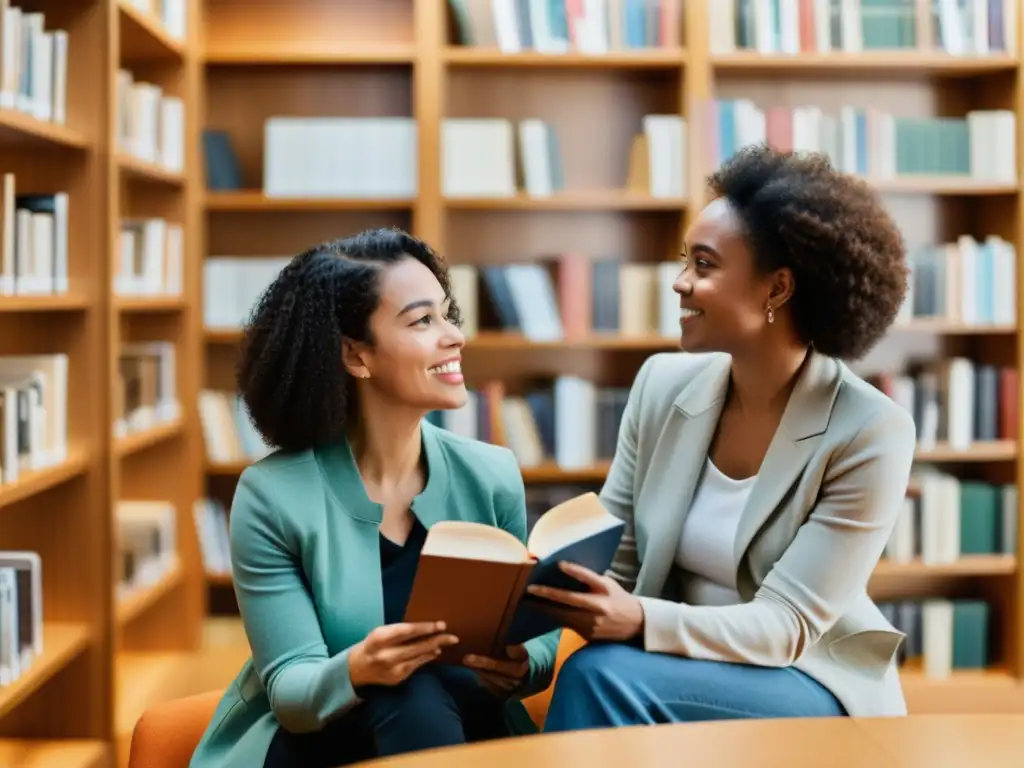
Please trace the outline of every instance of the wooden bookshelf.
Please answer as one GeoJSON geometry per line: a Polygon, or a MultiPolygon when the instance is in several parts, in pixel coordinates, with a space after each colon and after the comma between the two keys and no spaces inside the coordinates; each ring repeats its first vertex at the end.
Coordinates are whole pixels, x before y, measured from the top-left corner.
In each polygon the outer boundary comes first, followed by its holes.
{"type": "MultiPolygon", "coordinates": [[[[159,15],[162,5],[134,0],[72,0],[63,3],[11,0],[22,16],[4,24],[25,23],[29,13],[40,13],[46,34],[67,33],[65,108],[42,91],[35,103],[0,108],[0,173],[13,173],[15,194],[67,194],[66,221],[55,214],[52,259],[66,240],[66,275],[55,261],[53,282],[42,290],[25,283],[20,265],[5,291],[0,279],[0,362],[12,355],[66,355],[66,427],[60,458],[36,467],[20,466],[18,478],[0,483],[0,551],[34,551],[42,557],[43,651],[11,684],[0,686],[0,764],[92,768],[111,765],[116,753],[119,707],[138,705],[138,674],[118,674],[128,658],[133,670],[144,669],[150,656],[158,668],[169,655],[198,649],[204,612],[204,582],[190,510],[201,492],[202,456],[188,439],[198,431],[195,408],[202,339],[198,309],[201,181],[194,182],[198,145],[191,137],[201,120],[196,92],[200,79],[196,31],[177,38],[159,15]],[[119,599],[115,583],[119,560],[117,502],[139,498],[169,501],[177,511],[177,559],[157,583],[119,599]],[[118,359],[122,344],[152,340],[176,343],[176,389],[183,406],[178,417],[122,436],[114,428],[121,405],[118,359]],[[182,168],[166,168],[167,152],[146,160],[122,146],[118,75],[122,68],[182,100],[191,131],[182,168]],[[122,219],[167,218],[181,224],[185,242],[184,273],[177,295],[135,295],[116,285],[122,219]],[[40,113],[38,101],[51,104],[40,113]]],[[[198,30],[199,2],[185,0],[190,30],[198,30]]],[[[62,394],[54,376],[44,379],[47,392],[62,394]]],[[[59,413],[46,408],[48,423],[64,426],[59,413]]],[[[147,702],[163,695],[146,684],[147,702]]],[[[37,250],[28,263],[46,266],[37,250]]]]}
{"type": "MultiPolygon", "coordinates": [[[[703,122],[709,100],[748,98],[761,109],[816,104],[833,114],[848,102],[897,114],[962,117],[972,109],[1008,109],[1014,113],[1018,168],[1024,143],[1024,74],[1018,52],[955,56],[929,49],[771,55],[747,50],[719,50],[711,12],[727,0],[682,0],[681,45],[591,53],[502,52],[496,45],[463,45],[447,0],[377,0],[373,3],[330,3],[313,0],[268,0],[251,6],[238,0],[206,0],[203,5],[203,127],[227,133],[237,158],[239,177],[233,187],[202,190],[204,258],[231,256],[258,264],[295,253],[315,242],[376,225],[398,225],[429,241],[455,265],[494,266],[567,252],[616,256],[626,262],[654,264],[675,259],[687,228],[702,204],[703,179],[716,163],[703,122]],[[265,121],[281,116],[413,117],[417,132],[417,195],[399,197],[275,195],[265,191],[265,121]],[[449,118],[503,118],[516,122],[535,116],[557,128],[565,186],[553,195],[444,195],[442,177],[443,121],[449,118]],[[683,116],[687,125],[685,194],[657,197],[629,183],[631,142],[650,112],[683,116]]],[[[870,587],[879,600],[983,596],[993,607],[991,667],[982,671],[959,671],[938,680],[910,662],[903,671],[912,712],[1024,710],[1024,575],[1020,543],[1014,553],[969,556],[944,564],[881,562],[870,587]]],[[[464,369],[471,386],[498,380],[511,395],[559,375],[576,375],[613,387],[627,387],[646,356],[676,348],[677,339],[653,334],[592,334],[559,342],[536,342],[484,320],[465,351],[464,369]]],[[[867,177],[886,198],[914,244],[953,242],[961,235],[1002,237],[1020,252],[1024,245],[1024,201],[1018,177],[997,179],[934,173],[867,177]]],[[[939,318],[913,318],[899,324],[865,363],[865,375],[901,366],[915,355],[959,356],[994,365],[1019,367],[1024,336],[1020,311],[1013,322],[978,323],[939,318]]],[[[921,445],[917,459],[962,478],[1001,484],[1015,484],[1024,467],[1017,439],[921,445]]],[[[239,328],[216,323],[197,332],[203,343],[200,388],[230,394],[239,328]]],[[[522,468],[530,495],[553,486],[600,487],[608,467],[606,457],[584,467],[565,468],[552,461],[522,468]]],[[[228,508],[237,478],[251,458],[212,459],[200,436],[190,436],[205,454],[205,495],[228,508]]],[[[207,575],[211,607],[230,609],[230,575],[212,569],[207,575]]],[[[1024,290],[1019,258],[1015,285],[1024,290]]],[[[915,480],[907,496],[921,496],[915,480]]]]}

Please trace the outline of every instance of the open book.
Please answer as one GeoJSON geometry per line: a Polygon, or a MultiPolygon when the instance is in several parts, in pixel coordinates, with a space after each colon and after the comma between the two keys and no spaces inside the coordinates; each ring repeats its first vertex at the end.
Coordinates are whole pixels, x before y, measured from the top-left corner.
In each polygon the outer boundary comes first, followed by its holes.
{"type": "Polygon", "coordinates": [[[440,521],[430,528],[421,553],[404,621],[444,621],[461,642],[445,651],[438,661],[458,664],[466,654],[482,654],[502,659],[507,645],[517,645],[560,627],[558,620],[544,610],[544,601],[524,592],[531,583],[587,592],[587,587],[560,570],[558,563],[564,560],[578,563],[601,575],[610,565],[621,540],[624,523],[609,513],[592,491],[561,503],[543,514],[534,526],[526,546],[507,531],[485,524],[460,521],[440,521]]]}

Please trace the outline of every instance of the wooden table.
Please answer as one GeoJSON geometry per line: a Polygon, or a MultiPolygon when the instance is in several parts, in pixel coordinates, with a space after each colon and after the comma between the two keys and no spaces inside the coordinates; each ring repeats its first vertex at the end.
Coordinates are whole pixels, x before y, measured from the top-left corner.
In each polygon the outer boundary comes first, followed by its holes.
{"type": "Polygon", "coordinates": [[[733,768],[972,768],[1024,768],[1024,714],[1018,715],[934,715],[873,719],[828,718],[816,719],[737,720],[538,735],[436,750],[360,763],[366,768],[570,768],[621,768],[628,765],[733,768]]]}

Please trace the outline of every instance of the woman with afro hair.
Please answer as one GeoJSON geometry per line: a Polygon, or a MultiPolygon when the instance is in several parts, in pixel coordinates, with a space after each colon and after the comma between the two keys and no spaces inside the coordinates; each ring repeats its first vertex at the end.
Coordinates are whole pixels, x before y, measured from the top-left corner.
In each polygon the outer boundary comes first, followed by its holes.
{"type": "Polygon", "coordinates": [[[862,357],[892,325],[907,292],[908,274],[900,231],[866,183],[836,171],[822,155],[790,154],[755,145],[737,153],[709,178],[712,199],[689,228],[675,289],[680,298],[682,352],[654,355],[642,365],[631,390],[614,458],[600,499],[627,527],[610,572],[600,575],[567,564],[566,571],[590,585],[585,594],[536,589],[536,594],[557,602],[565,624],[590,642],[570,656],[557,676],[544,731],[734,718],[903,715],[907,711],[897,670],[897,652],[903,639],[867,595],[867,586],[903,505],[915,450],[915,425],[909,412],[852,373],[843,361],[862,357]]]}
{"type": "Polygon", "coordinates": [[[510,648],[502,659],[468,657],[455,664],[436,663],[441,649],[456,641],[438,622],[406,623],[402,619],[427,529],[445,518],[495,525],[525,541],[527,524],[523,479],[510,450],[457,436],[423,419],[432,410],[458,408],[468,400],[461,370],[462,334],[445,264],[426,244],[399,230],[377,229],[315,247],[293,258],[261,297],[246,328],[238,371],[238,388],[254,427],[276,451],[245,469],[236,487],[230,515],[230,546],[234,587],[252,655],[227,690],[192,759],[192,768],[325,768],[417,750],[536,731],[520,699],[550,685],[558,631],[510,648]]]}

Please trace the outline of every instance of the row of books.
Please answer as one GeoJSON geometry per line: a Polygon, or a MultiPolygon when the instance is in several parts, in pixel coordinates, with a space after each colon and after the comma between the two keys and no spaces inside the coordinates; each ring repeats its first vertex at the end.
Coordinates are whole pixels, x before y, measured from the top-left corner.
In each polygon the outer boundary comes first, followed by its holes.
{"type": "Polygon", "coordinates": [[[155,164],[170,172],[179,173],[184,169],[185,146],[185,103],[180,97],[165,93],[162,88],[152,83],[135,80],[133,75],[128,69],[118,69],[116,81],[116,145],[119,151],[136,159],[155,164]]]}
{"type": "Polygon", "coordinates": [[[119,0],[159,21],[169,36],[178,40],[183,40],[186,35],[188,18],[187,14],[188,0],[119,0]]]}
{"type": "Polygon", "coordinates": [[[60,124],[67,123],[67,84],[68,34],[66,30],[56,29],[47,24],[46,14],[32,6],[24,8],[8,0],[0,0],[0,51],[4,52],[0,60],[0,108],[19,110],[39,120],[60,124]]]}
{"type": "Polygon", "coordinates": [[[203,262],[203,315],[205,328],[212,330],[228,330],[242,327],[259,298],[292,258],[283,256],[262,257],[208,256],[203,262]]]}
{"type": "Polygon", "coordinates": [[[908,563],[917,559],[926,565],[949,564],[969,555],[1017,555],[1019,524],[1018,487],[1014,484],[999,484],[960,478],[931,466],[918,466],[912,474],[911,484],[918,492],[907,497],[884,553],[885,558],[891,563],[908,563]]]}
{"type": "Polygon", "coordinates": [[[920,672],[927,678],[941,680],[960,670],[978,670],[990,667],[994,660],[993,648],[992,605],[982,600],[961,598],[955,599],[930,598],[923,600],[898,600],[879,603],[879,608],[888,621],[899,631],[905,633],[906,638],[898,653],[898,661],[902,666],[920,665],[920,672]]]}
{"type": "Polygon", "coordinates": [[[162,218],[123,218],[117,237],[113,282],[113,291],[119,296],[126,297],[131,296],[180,295],[183,287],[184,246],[182,225],[162,218]]]}
{"type": "Polygon", "coordinates": [[[0,189],[0,291],[3,296],[62,294],[68,292],[69,276],[68,258],[69,246],[69,198],[66,192],[17,191],[16,174],[8,172],[3,174],[0,189]]]}
{"type": "Polygon", "coordinates": [[[604,259],[591,259],[582,254],[566,253],[551,261],[480,267],[456,265],[451,268],[452,291],[464,316],[464,330],[470,338],[483,326],[521,334],[530,341],[541,342],[582,340],[594,334],[613,334],[621,336],[679,338],[679,296],[671,289],[682,267],[677,262],[637,263],[604,259]]]}
{"type": "MultiPolygon", "coordinates": [[[[274,117],[265,121],[262,192],[269,197],[411,199],[418,193],[418,135],[415,119],[400,117],[274,117]]],[[[554,125],[538,118],[517,121],[501,118],[447,118],[441,124],[441,170],[443,194],[450,197],[512,197],[523,191],[530,196],[545,197],[567,188],[561,151],[554,125]]],[[[687,123],[680,115],[650,114],[641,117],[630,153],[630,171],[623,183],[658,198],[679,198],[686,194],[686,161],[687,123]]],[[[208,188],[221,191],[247,188],[230,135],[221,129],[204,130],[205,177],[208,188]]]]}
{"type": "Polygon", "coordinates": [[[969,450],[975,443],[1002,440],[1017,440],[1019,432],[1019,373],[1017,367],[976,362],[969,357],[955,357],[919,360],[908,365],[905,374],[889,373],[871,374],[867,379],[906,409],[915,419],[919,448],[928,450],[943,442],[954,450],[969,450]]]}
{"type": "Polygon", "coordinates": [[[215,498],[200,498],[193,506],[193,517],[196,528],[205,573],[212,575],[227,576],[231,575],[231,559],[228,526],[228,511],[223,502],[215,498]]]}
{"type": "Polygon", "coordinates": [[[42,560],[39,554],[33,551],[0,551],[0,688],[11,684],[27,673],[44,651],[42,625],[43,618],[42,595],[42,560]]]}
{"type": "Polygon", "coordinates": [[[1016,50],[1019,0],[982,0],[952,1],[876,0],[862,3],[831,0],[712,0],[714,8],[709,15],[711,53],[724,53],[746,48],[764,54],[787,54],[900,50],[940,50],[953,55],[979,55],[1016,50]]]}
{"type": "Polygon", "coordinates": [[[816,105],[762,107],[749,98],[728,100],[713,100],[700,106],[706,116],[708,157],[714,167],[723,162],[744,146],[765,143],[783,151],[823,152],[841,171],[862,176],[875,182],[921,175],[962,176],[973,180],[1012,184],[1017,181],[1015,124],[1016,116],[1012,110],[970,110],[962,117],[938,117],[888,114],[876,108],[845,104],[833,114],[816,105]]]}
{"type": "Polygon", "coordinates": [[[564,469],[589,469],[614,456],[619,428],[629,391],[627,387],[603,387],[580,377],[567,375],[555,377],[549,386],[538,386],[523,394],[506,392],[505,382],[493,381],[469,391],[467,403],[458,409],[432,412],[427,418],[433,423],[464,437],[509,446],[522,467],[527,468],[552,463],[564,469]]]}
{"type": "Polygon", "coordinates": [[[38,355],[0,356],[0,484],[14,484],[25,471],[37,470],[56,465],[66,460],[68,451],[67,412],[69,376],[68,356],[64,354],[42,354],[38,355]]]}
{"type": "Polygon", "coordinates": [[[199,393],[198,408],[207,459],[215,463],[226,463],[255,461],[269,453],[270,449],[253,426],[239,395],[233,392],[204,389],[199,393]]]}
{"type": "Polygon", "coordinates": [[[496,48],[508,54],[531,50],[546,54],[561,54],[576,51],[589,54],[600,54],[615,50],[631,50],[653,48],[680,48],[682,39],[684,0],[587,0],[581,3],[569,0],[449,0],[457,28],[457,40],[462,45],[496,48]]]}
{"type": "Polygon", "coordinates": [[[115,545],[116,551],[114,581],[116,599],[124,600],[153,586],[177,565],[177,519],[175,506],[172,502],[163,500],[122,500],[117,502],[114,512],[115,524],[115,545]]]}
{"type": "Polygon", "coordinates": [[[176,352],[174,343],[169,341],[147,341],[121,344],[118,360],[118,377],[115,392],[113,433],[118,438],[151,429],[163,423],[171,422],[181,416],[181,408],[177,393],[176,352]]]}
{"type": "Polygon", "coordinates": [[[914,248],[907,254],[911,275],[907,297],[897,321],[927,318],[974,326],[993,324],[1015,324],[1017,317],[1016,249],[1014,244],[996,235],[989,235],[980,242],[970,235],[962,235],[952,242],[914,248]]]}
{"type": "MultiPolygon", "coordinates": [[[[565,189],[566,183],[556,131],[550,123],[537,119],[516,122],[503,118],[447,118],[441,124],[442,193],[447,197],[483,197],[506,198],[525,192],[528,196],[545,197],[565,189]]],[[[638,127],[645,158],[642,168],[631,167],[631,175],[640,172],[647,180],[644,191],[655,198],[680,198],[686,194],[686,120],[679,115],[649,114],[643,116],[638,127]]]]}

